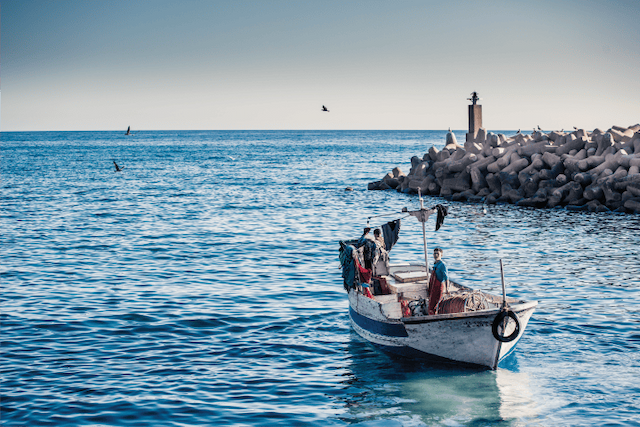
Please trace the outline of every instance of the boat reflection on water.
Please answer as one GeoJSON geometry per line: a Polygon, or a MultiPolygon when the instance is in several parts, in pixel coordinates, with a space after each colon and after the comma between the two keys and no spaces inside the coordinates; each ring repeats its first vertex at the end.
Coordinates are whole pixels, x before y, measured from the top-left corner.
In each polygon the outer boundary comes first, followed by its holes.
{"type": "Polygon", "coordinates": [[[538,414],[536,404],[530,389],[529,378],[527,374],[499,368],[496,374],[496,383],[500,392],[500,397],[501,401],[500,408],[500,417],[505,420],[514,418],[531,420],[536,418],[538,414]]]}
{"type": "Polygon", "coordinates": [[[364,425],[403,425],[515,425],[535,423],[537,416],[536,405],[530,389],[528,375],[518,372],[516,355],[509,356],[495,371],[463,368],[455,365],[433,365],[385,353],[355,337],[349,345],[351,364],[347,367],[350,372],[349,379],[344,382],[348,392],[342,398],[346,411],[340,418],[351,423],[364,425]]]}

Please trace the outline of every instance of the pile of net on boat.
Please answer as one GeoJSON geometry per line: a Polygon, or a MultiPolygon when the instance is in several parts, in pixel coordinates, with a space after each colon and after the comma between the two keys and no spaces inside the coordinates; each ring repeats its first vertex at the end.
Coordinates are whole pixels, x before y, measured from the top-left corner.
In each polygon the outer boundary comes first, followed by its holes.
{"type": "Polygon", "coordinates": [[[477,290],[475,291],[465,291],[458,293],[445,295],[437,306],[437,314],[445,314],[467,312],[483,310],[492,308],[492,304],[487,299],[482,292],[477,290]]]}
{"type": "MultiPolygon", "coordinates": [[[[483,310],[493,308],[494,305],[490,303],[482,292],[477,290],[473,291],[463,291],[445,295],[436,308],[436,314],[446,314],[468,312],[483,310]]],[[[419,299],[410,301],[401,301],[404,317],[428,315],[428,301],[420,297],[419,299]]]]}

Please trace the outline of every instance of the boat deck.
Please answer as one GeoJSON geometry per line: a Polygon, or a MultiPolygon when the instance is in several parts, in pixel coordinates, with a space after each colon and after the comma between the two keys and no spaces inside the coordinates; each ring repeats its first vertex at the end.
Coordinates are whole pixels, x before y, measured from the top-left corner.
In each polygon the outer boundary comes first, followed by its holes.
{"type": "MultiPolygon", "coordinates": [[[[390,293],[388,294],[376,295],[372,296],[375,301],[381,304],[388,317],[398,319],[403,317],[401,312],[400,301],[416,301],[422,298],[428,302],[428,285],[429,279],[424,264],[393,264],[389,266],[389,275],[380,276],[386,279],[390,293]]],[[[502,306],[502,297],[481,291],[475,290],[454,282],[450,281],[448,287],[443,295],[443,298],[453,297],[466,294],[470,292],[481,293],[489,305],[489,309],[493,310],[502,306]]],[[[507,298],[508,304],[516,304],[525,302],[515,298],[507,298]]],[[[444,316],[451,313],[445,314],[438,314],[435,316],[444,316]]]]}

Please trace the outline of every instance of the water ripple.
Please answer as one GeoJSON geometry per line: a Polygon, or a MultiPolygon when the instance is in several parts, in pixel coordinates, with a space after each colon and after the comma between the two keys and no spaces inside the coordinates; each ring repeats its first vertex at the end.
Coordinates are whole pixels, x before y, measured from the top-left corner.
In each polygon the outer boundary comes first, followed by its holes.
{"type": "MultiPolygon", "coordinates": [[[[637,216],[526,209],[508,205],[467,205],[429,197],[427,204],[446,203],[451,211],[441,231],[429,233],[429,245],[442,246],[453,279],[492,292],[501,292],[499,258],[504,260],[508,294],[540,302],[517,352],[495,373],[431,365],[390,356],[370,346],[351,331],[337,257],[337,240],[356,237],[371,215],[418,205],[416,197],[392,192],[368,192],[365,185],[398,165],[407,173],[411,155],[422,155],[431,144],[442,144],[445,132],[237,132],[142,132],[132,139],[108,132],[2,134],[3,167],[1,220],[2,224],[1,364],[3,425],[416,425],[531,425],[637,424],[640,335],[640,220],[637,216]],[[109,161],[116,156],[126,169],[116,175],[109,161]]],[[[420,225],[405,221],[392,259],[418,261],[422,259],[420,225]]]]}

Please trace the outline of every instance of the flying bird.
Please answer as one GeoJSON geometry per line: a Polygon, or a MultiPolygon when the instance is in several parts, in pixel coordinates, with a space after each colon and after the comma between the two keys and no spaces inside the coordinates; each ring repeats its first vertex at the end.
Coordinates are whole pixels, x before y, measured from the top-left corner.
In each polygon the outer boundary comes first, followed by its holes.
{"type": "Polygon", "coordinates": [[[114,164],[115,168],[115,171],[118,172],[122,171],[122,168],[119,167],[115,161],[116,160],[112,160],[114,164]]]}
{"type": "Polygon", "coordinates": [[[329,112],[329,111],[323,104],[322,109],[322,111],[325,112],[329,112]]]}

